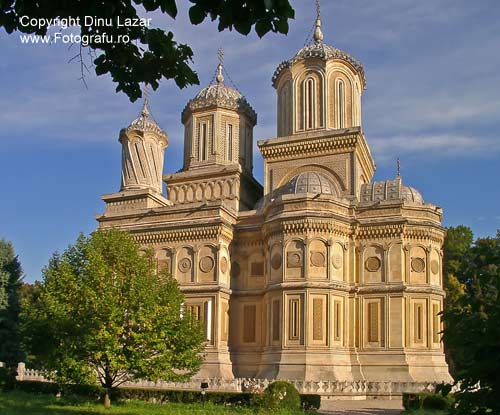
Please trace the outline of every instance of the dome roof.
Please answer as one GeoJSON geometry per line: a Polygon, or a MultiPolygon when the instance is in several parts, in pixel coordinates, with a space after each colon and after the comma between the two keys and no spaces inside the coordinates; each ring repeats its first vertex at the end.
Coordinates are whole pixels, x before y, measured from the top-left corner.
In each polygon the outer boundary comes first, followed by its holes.
{"type": "Polygon", "coordinates": [[[415,189],[411,187],[403,185],[401,177],[397,177],[396,179],[364,184],[361,186],[360,203],[368,203],[389,200],[400,200],[420,204],[425,204],[422,195],[415,189]]]}
{"type": "Polygon", "coordinates": [[[336,190],[331,180],[321,173],[312,171],[299,173],[290,180],[282,189],[280,193],[285,194],[311,193],[331,195],[336,195],[336,190]]]}
{"type": "Polygon", "coordinates": [[[361,76],[363,87],[366,87],[366,81],[363,67],[361,63],[349,54],[341,50],[323,43],[323,35],[321,31],[321,22],[319,18],[316,21],[316,30],[314,34],[314,41],[301,49],[290,59],[280,63],[274,73],[272,79],[273,86],[276,87],[276,81],[283,70],[292,66],[297,62],[313,58],[320,59],[326,61],[333,59],[340,59],[350,64],[361,76]]]}
{"type": "Polygon", "coordinates": [[[193,111],[199,109],[216,106],[235,110],[245,112],[254,123],[256,123],[257,115],[253,109],[241,93],[236,89],[226,85],[223,83],[224,79],[222,75],[222,66],[220,63],[218,69],[219,72],[216,78],[217,82],[216,84],[211,84],[203,89],[192,99],[188,102],[182,113],[182,122],[184,122],[187,116],[193,111]]]}
{"type": "Polygon", "coordinates": [[[411,202],[423,204],[424,202],[423,198],[420,192],[415,189],[415,188],[408,186],[402,186],[401,197],[403,200],[411,202]]]}
{"type": "Polygon", "coordinates": [[[149,100],[145,99],[141,113],[136,119],[132,121],[128,127],[123,130],[126,132],[136,131],[147,132],[152,132],[157,134],[162,137],[166,140],[168,140],[167,134],[161,128],[152,117],[149,110],[148,105],[148,101],[149,100]]]}

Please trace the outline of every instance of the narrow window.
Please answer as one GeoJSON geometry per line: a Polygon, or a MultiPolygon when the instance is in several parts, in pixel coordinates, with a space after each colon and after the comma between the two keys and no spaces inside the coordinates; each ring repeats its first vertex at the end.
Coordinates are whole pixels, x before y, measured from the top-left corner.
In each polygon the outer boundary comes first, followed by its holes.
{"type": "Polygon", "coordinates": [[[440,322],[439,309],[439,305],[437,304],[433,304],[432,309],[433,307],[433,342],[436,343],[440,343],[440,322]]]}
{"type": "Polygon", "coordinates": [[[226,158],[227,162],[232,160],[233,148],[233,126],[232,124],[228,124],[227,135],[227,139],[226,147],[227,149],[226,158]]]}
{"type": "Polygon", "coordinates": [[[345,87],[344,82],[340,80],[337,84],[337,89],[338,111],[338,128],[344,128],[345,126],[345,87]]]}
{"type": "Polygon", "coordinates": [[[371,302],[368,306],[368,342],[379,342],[379,306],[377,302],[371,302]]]}
{"type": "Polygon", "coordinates": [[[272,327],[272,340],[275,341],[279,341],[280,339],[280,302],[279,300],[275,300],[274,302],[273,300],[272,316],[273,320],[272,327]]]}
{"type": "Polygon", "coordinates": [[[300,323],[299,308],[299,299],[290,300],[290,317],[289,340],[298,340],[299,338],[300,323]]]}
{"type": "Polygon", "coordinates": [[[415,304],[414,309],[414,334],[415,342],[418,343],[422,343],[423,341],[423,309],[421,304],[415,304]]]}
{"type": "Polygon", "coordinates": [[[244,305],[243,310],[243,343],[252,343],[256,341],[256,305],[244,305]]]}
{"type": "Polygon", "coordinates": [[[208,124],[204,123],[202,125],[202,147],[201,145],[202,152],[201,157],[202,155],[202,160],[206,160],[207,158],[207,125],[208,124]]]}
{"type": "Polygon", "coordinates": [[[341,337],[341,303],[338,301],[334,301],[334,338],[336,341],[340,341],[341,337]]]}

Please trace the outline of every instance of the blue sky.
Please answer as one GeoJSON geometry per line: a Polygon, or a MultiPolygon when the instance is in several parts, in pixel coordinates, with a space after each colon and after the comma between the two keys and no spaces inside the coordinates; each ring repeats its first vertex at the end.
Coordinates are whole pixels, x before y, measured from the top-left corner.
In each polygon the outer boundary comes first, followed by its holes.
{"type": "MultiPolygon", "coordinates": [[[[349,52],[363,63],[367,78],[367,88],[363,97],[363,128],[377,165],[375,180],[391,179],[396,173],[396,157],[401,157],[403,181],[421,191],[425,200],[444,208],[444,226],[464,224],[472,228],[476,236],[494,235],[500,226],[500,136],[500,2],[496,0],[336,0],[322,0],[324,42],[349,52]]],[[[41,278],[41,270],[54,251],[63,251],[81,232],[88,233],[96,228],[95,216],[104,210],[101,194],[118,191],[120,183],[120,146],[117,140],[119,131],[135,118],[140,110],[140,102],[131,104],[126,96],[114,92],[115,86],[107,76],[87,75],[88,91],[81,82],[78,63],[67,63],[76,52],[61,45],[22,45],[17,34],[8,36],[0,29],[0,78],[2,89],[0,96],[0,173],[2,188],[0,199],[0,236],[12,241],[24,267],[27,282],[41,278]]],[[[244,37],[235,32],[218,32],[215,23],[208,22],[196,27],[188,23],[186,2],[182,1],[176,21],[160,14],[151,14],[153,25],[173,31],[177,40],[191,45],[195,55],[193,66],[200,76],[201,85],[181,90],[166,80],[150,98],[152,113],[171,139],[165,157],[165,172],[177,171],[181,164],[183,133],[180,114],[187,101],[211,81],[217,61],[217,48],[224,47],[226,69],[258,114],[255,140],[276,136],[276,98],[270,79],[279,62],[290,57],[302,47],[314,20],[313,0],[295,0],[296,19],[291,22],[289,36],[270,34],[260,39],[254,34],[244,37]]],[[[262,160],[255,147],[254,174],[262,182],[262,160]]]]}

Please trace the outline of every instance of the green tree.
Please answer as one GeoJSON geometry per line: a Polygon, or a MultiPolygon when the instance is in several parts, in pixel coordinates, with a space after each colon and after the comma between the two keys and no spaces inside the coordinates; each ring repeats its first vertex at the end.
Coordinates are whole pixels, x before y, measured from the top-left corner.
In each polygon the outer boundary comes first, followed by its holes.
{"type": "MultiPolygon", "coordinates": [[[[443,283],[446,294],[444,305],[444,311],[446,312],[460,306],[459,301],[464,294],[464,284],[459,281],[458,276],[464,267],[465,257],[473,243],[473,235],[472,230],[468,227],[461,224],[456,227],[448,227],[446,236],[443,247],[443,283]]],[[[455,359],[452,347],[445,342],[445,352],[447,361],[452,375],[454,376],[460,362],[455,359]]]]}
{"type": "Polygon", "coordinates": [[[127,381],[141,379],[185,380],[198,371],[203,359],[204,335],[199,323],[190,316],[182,313],[183,297],[175,280],[165,273],[157,273],[151,251],[142,256],[139,247],[128,233],[113,229],[108,231],[98,230],[88,237],[82,236],[61,255],[55,254],[43,272],[43,283],[33,303],[24,310],[24,330],[27,348],[37,364],[47,371],[48,376],[60,383],[99,384],[106,388],[105,404],[109,407],[109,391],[127,381]]]}
{"type": "Polygon", "coordinates": [[[16,366],[23,358],[20,345],[19,321],[20,311],[20,293],[23,275],[21,265],[15,253],[12,243],[1,239],[0,242],[0,361],[6,362],[6,366],[11,368],[16,366]]]}
{"type": "Polygon", "coordinates": [[[455,377],[460,389],[456,394],[457,404],[455,412],[459,414],[495,414],[500,413],[500,401],[498,397],[500,393],[500,325],[500,231],[495,238],[483,238],[476,240],[475,244],[465,253],[461,268],[456,271],[458,280],[464,285],[464,293],[458,300],[454,307],[445,311],[444,318],[446,325],[444,333],[444,340],[453,350],[454,359],[460,363],[457,367],[455,377]]]}
{"type": "MultiPolygon", "coordinates": [[[[197,75],[190,66],[194,54],[188,45],[176,43],[172,32],[157,28],[141,26],[121,26],[116,24],[118,16],[123,23],[127,18],[134,22],[138,17],[138,6],[149,12],[159,10],[174,19],[178,15],[176,0],[87,0],[2,0],[0,4],[0,27],[4,27],[7,33],[18,31],[30,34],[47,35],[47,26],[33,25],[25,16],[41,19],[67,18],[72,17],[84,22],[86,15],[110,20],[114,23],[111,27],[99,25],[93,22],[88,26],[81,24],[81,36],[91,36],[88,46],[97,75],[109,74],[117,85],[116,90],[125,92],[132,102],[141,96],[140,82],[150,84],[155,91],[162,78],[174,80],[180,88],[199,83],[197,75]],[[130,39],[130,42],[99,42],[97,36],[109,35],[116,39],[130,39]]],[[[287,0],[190,0],[189,19],[192,24],[200,24],[208,17],[212,20],[218,20],[219,31],[233,29],[246,36],[254,26],[257,34],[261,37],[270,31],[286,34],[288,30],[288,20],[294,17],[294,11],[287,0]]],[[[84,75],[85,60],[80,47],[78,56],[82,65],[82,78],[84,75]]]]}

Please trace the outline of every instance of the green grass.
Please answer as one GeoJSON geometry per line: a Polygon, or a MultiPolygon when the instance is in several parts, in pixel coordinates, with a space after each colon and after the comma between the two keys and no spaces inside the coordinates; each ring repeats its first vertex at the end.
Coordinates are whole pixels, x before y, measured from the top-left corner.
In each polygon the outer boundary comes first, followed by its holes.
{"type": "Polygon", "coordinates": [[[420,410],[410,410],[405,411],[400,415],[446,415],[447,413],[446,411],[432,410],[418,409],[420,410]]]}
{"type": "MultiPolygon", "coordinates": [[[[102,403],[81,398],[57,398],[51,395],[31,394],[23,392],[0,392],[0,415],[77,415],[100,414],[143,415],[194,415],[217,414],[228,415],[232,414],[247,415],[255,415],[259,412],[247,407],[228,407],[210,404],[186,404],[178,403],[156,404],[136,401],[124,402],[112,402],[111,409],[105,410],[102,403]]],[[[301,412],[280,411],[272,413],[279,415],[295,415],[304,414],[301,412]]]]}

